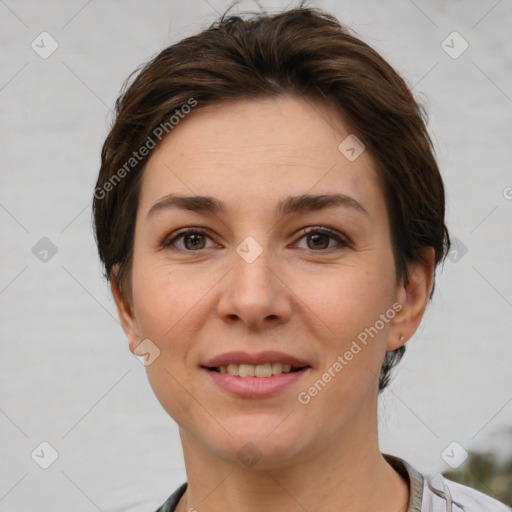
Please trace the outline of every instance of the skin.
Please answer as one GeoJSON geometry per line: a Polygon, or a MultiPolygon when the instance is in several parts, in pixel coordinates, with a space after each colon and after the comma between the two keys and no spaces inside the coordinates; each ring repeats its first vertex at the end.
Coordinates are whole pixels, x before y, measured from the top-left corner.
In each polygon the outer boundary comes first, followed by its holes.
{"type": "Polygon", "coordinates": [[[337,148],[352,131],[339,114],[318,101],[283,97],[233,102],[196,111],[183,120],[154,151],[145,168],[136,223],[130,297],[124,298],[114,284],[112,290],[131,351],[140,355],[142,339],[150,339],[161,353],[147,368],[148,379],[162,406],[179,425],[189,486],[177,509],[204,511],[338,511],[341,503],[346,511],[406,511],[409,496],[408,486],[379,453],[377,430],[377,378],[386,350],[395,350],[413,335],[422,319],[432,287],[434,249],[425,249],[425,263],[409,264],[410,281],[407,286],[397,279],[391,246],[391,234],[383,193],[378,183],[375,162],[367,150],[351,162],[337,148]],[[279,350],[308,361],[311,368],[299,383],[271,397],[259,399],[236,398],[212,383],[199,366],[209,358],[233,350],[252,352],[279,350]],[[311,387],[361,333],[397,302],[403,308],[306,406],[298,402],[297,394],[311,387]],[[285,197],[306,194],[330,194],[335,192],[350,196],[363,206],[367,214],[346,206],[282,215],[275,212],[276,205],[285,197]],[[213,214],[167,206],[148,216],[149,209],[169,193],[213,196],[224,203],[226,212],[213,214]],[[164,248],[158,243],[162,238],[172,242],[174,232],[183,227],[203,228],[209,235],[199,241],[199,250],[183,237],[164,248]],[[235,250],[247,236],[252,236],[264,250],[254,262],[248,264],[235,250]],[[254,466],[248,468],[236,455],[246,443],[252,443],[262,456],[254,466]],[[334,237],[303,234],[306,227],[329,227],[350,243],[342,246],[334,237]]]}

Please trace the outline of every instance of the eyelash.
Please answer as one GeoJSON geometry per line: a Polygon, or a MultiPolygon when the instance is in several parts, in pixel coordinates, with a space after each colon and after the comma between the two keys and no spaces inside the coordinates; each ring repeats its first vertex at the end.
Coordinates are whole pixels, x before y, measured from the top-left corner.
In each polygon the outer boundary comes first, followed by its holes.
{"type": "MultiPolygon", "coordinates": [[[[190,234],[198,234],[206,237],[211,238],[206,231],[200,228],[184,228],[172,234],[172,239],[167,235],[163,237],[161,241],[157,244],[159,248],[175,250],[185,252],[199,252],[204,249],[193,250],[183,249],[172,247],[176,241],[190,234]]],[[[303,228],[302,235],[299,240],[313,234],[321,234],[326,235],[336,240],[341,248],[351,248],[352,244],[341,236],[338,232],[330,228],[322,227],[312,227],[310,228],[303,228]]],[[[311,249],[304,249],[313,252],[329,252],[337,247],[329,247],[329,248],[316,251],[311,249]]]]}

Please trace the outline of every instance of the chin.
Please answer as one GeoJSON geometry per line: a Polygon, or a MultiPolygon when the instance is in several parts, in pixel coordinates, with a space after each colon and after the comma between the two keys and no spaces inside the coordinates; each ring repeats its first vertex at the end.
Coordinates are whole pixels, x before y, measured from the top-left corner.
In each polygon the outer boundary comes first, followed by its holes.
{"type": "Polygon", "coordinates": [[[281,415],[269,414],[253,414],[253,415],[236,418],[223,424],[232,437],[226,434],[221,437],[209,438],[206,443],[211,451],[217,456],[243,468],[258,470],[266,470],[275,469],[286,466],[299,457],[306,444],[307,433],[303,431],[305,426],[293,425],[292,415],[286,419],[286,414],[281,415]]]}

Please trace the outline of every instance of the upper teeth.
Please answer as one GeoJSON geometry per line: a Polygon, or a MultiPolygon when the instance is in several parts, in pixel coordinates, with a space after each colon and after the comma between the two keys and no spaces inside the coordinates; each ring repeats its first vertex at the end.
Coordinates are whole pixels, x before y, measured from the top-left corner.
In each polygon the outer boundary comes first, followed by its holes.
{"type": "Polygon", "coordinates": [[[277,375],[290,372],[291,368],[291,364],[273,363],[266,363],[264,364],[255,365],[247,364],[234,364],[222,365],[218,367],[219,373],[227,373],[231,375],[243,377],[269,377],[273,375],[277,375]]]}

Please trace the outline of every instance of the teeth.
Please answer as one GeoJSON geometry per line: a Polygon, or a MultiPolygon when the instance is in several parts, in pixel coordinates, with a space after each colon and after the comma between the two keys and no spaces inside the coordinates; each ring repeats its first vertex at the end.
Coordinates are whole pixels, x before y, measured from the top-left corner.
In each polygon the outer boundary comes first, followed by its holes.
{"type": "Polygon", "coordinates": [[[271,368],[272,374],[277,375],[282,373],[283,371],[283,364],[281,363],[272,363],[271,368]]]}
{"type": "Polygon", "coordinates": [[[234,376],[247,377],[256,377],[263,378],[290,372],[292,367],[290,364],[274,363],[267,363],[256,365],[244,364],[235,364],[221,365],[216,369],[221,373],[226,373],[234,376]]]}
{"type": "Polygon", "coordinates": [[[272,365],[269,363],[264,364],[258,365],[254,367],[254,375],[257,377],[268,377],[272,376],[272,365]]]}
{"type": "Polygon", "coordinates": [[[246,364],[240,364],[238,370],[238,375],[241,377],[253,377],[255,374],[255,366],[246,364]]]}
{"type": "Polygon", "coordinates": [[[238,376],[239,374],[239,365],[234,364],[230,364],[228,365],[227,366],[227,373],[229,373],[231,375],[238,376]]]}

